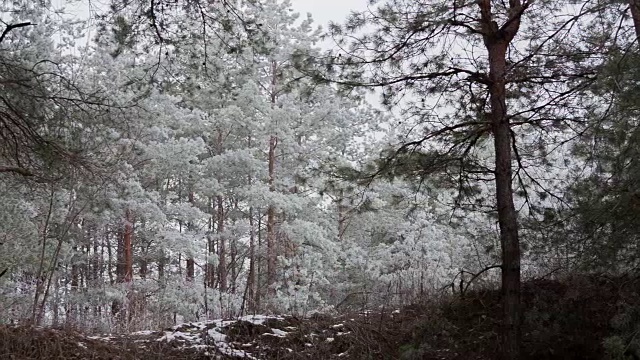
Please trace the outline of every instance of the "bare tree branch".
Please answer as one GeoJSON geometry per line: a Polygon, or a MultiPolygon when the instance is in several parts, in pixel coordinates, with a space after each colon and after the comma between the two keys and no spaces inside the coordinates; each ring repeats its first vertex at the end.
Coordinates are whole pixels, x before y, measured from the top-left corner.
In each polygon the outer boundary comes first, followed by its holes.
{"type": "Polygon", "coordinates": [[[7,25],[7,26],[0,36],[0,44],[8,34],[10,32],[15,29],[29,26],[33,26],[37,25],[30,22],[22,22],[24,23],[11,24],[7,25]]]}

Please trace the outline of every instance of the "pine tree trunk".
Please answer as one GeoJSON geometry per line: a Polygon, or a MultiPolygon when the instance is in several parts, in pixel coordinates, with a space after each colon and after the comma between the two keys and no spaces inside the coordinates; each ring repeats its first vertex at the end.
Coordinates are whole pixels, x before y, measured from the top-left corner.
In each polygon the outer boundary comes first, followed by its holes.
{"type": "MultiPolygon", "coordinates": [[[[187,258],[186,263],[186,280],[189,281],[193,281],[193,280],[195,276],[195,263],[194,259],[192,255],[191,255],[187,258]]],[[[188,195],[189,204],[194,205],[195,201],[194,199],[194,195],[193,191],[190,191],[188,195]]],[[[189,223],[188,222],[187,227],[188,231],[193,231],[193,224],[189,223]]]]}
{"type": "Polygon", "coordinates": [[[340,195],[337,201],[338,219],[338,240],[342,240],[346,230],[347,222],[347,213],[349,208],[344,204],[345,200],[344,195],[344,190],[340,190],[340,195]]]}
{"type": "Polygon", "coordinates": [[[157,264],[158,270],[158,280],[160,280],[164,279],[165,275],[165,269],[166,257],[164,253],[164,251],[161,251],[160,257],[157,264]]]}
{"type": "MultiPolygon", "coordinates": [[[[269,205],[267,212],[267,281],[267,290],[270,295],[275,292],[273,287],[275,282],[276,272],[276,261],[277,257],[276,248],[276,211],[274,205],[269,205]]],[[[275,192],[275,150],[277,141],[275,136],[271,136],[269,146],[269,161],[268,165],[269,175],[269,188],[271,192],[275,192]]]]}
{"type": "Polygon", "coordinates": [[[186,260],[186,280],[189,281],[193,281],[195,274],[195,262],[193,256],[189,256],[186,260]]]}
{"type": "MultiPolygon", "coordinates": [[[[229,244],[231,248],[230,255],[231,282],[231,294],[235,294],[237,290],[237,278],[238,274],[237,263],[237,242],[235,237],[232,237],[229,244]]],[[[239,212],[237,197],[234,202],[234,209],[239,212]]],[[[235,221],[234,219],[233,225],[235,225],[235,221]]]]}
{"type": "MultiPolygon", "coordinates": [[[[71,290],[72,292],[76,292],[78,288],[78,278],[79,274],[78,267],[76,264],[72,264],[71,269],[71,290]]],[[[73,253],[77,253],[78,249],[75,245],[72,247],[73,253]]]]}
{"type": "Polygon", "coordinates": [[[215,254],[215,243],[212,235],[215,227],[215,202],[213,198],[209,198],[209,207],[210,215],[208,228],[209,234],[207,237],[207,254],[208,258],[205,266],[206,272],[206,285],[210,288],[215,288],[215,269],[214,264],[210,263],[209,258],[215,254]]]}
{"type": "Polygon", "coordinates": [[[492,110],[494,114],[493,124],[494,142],[496,157],[496,191],[502,254],[502,288],[504,319],[505,328],[503,333],[504,359],[518,359],[520,350],[520,312],[521,295],[520,282],[520,251],[516,212],[513,199],[511,159],[511,136],[509,123],[505,115],[498,115],[505,108],[504,95],[504,87],[495,89],[491,96],[492,110]]]}
{"type": "MultiPolygon", "coordinates": [[[[145,279],[147,278],[149,262],[148,259],[148,246],[144,246],[144,244],[141,244],[140,249],[140,255],[138,259],[139,263],[139,274],[141,279],[145,279]]],[[[146,229],[146,222],[143,218],[140,223],[140,233],[144,234],[146,229]]]]}
{"type": "MultiPolygon", "coordinates": [[[[224,217],[225,213],[223,199],[222,195],[216,195],[217,209],[216,218],[217,222],[216,227],[217,227],[216,231],[218,235],[218,270],[219,288],[221,292],[227,291],[227,284],[226,243],[223,234],[225,230],[225,224],[224,217]]],[[[224,142],[222,129],[218,128],[218,136],[216,145],[217,155],[222,155],[224,150],[223,143],[224,142]]]]}
{"type": "MultiPolygon", "coordinates": [[[[125,224],[121,244],[121,255],[122,263],[120,264],[121,268],[120,280],[125,283],[131,282],[133,278],[133,255],[132,246],[133,222],[130,211],[128,208],[125,213],[125,224]]],[[[131,309],[132,311],[131,299],[132,293],[128,293],[127,296],[130,300],[129,308],[129,313],[127,317],[125,317],[125,313],[121,313],[121,320],[128,319],[130,322],[132,314],[131,309]]],[[[119,312],[121,304],[114,302],[112,309],[117,313],[119,312]]]]}
{"type": "MultiPolygon", "coordinates": [[[[277,258],[276,213],[275,205],[269,205],[267,212],[267,293],[270,296],[275,295],[275,286],[277,258]]],[[[272,134],[269,140],[268,165],[268,174],[269,192],[276,192],[275,181],[276,149],[278,141],[277,136],[272,134]]],[[[272,109],[275,108],[277,97],[277,64],[274,59],[271,64],[271,79],[270,100],[272,109]]]]}
{"type": "Polygon", "coordinates": [[[255,265],[256,260],[255,255],[255,240],[256,234],[253,216],[254,216],[254,211],[252,207],[250,207],[249,212],[250,235],[249,252],[249,269],[247,283],[247,296],[248,308],[250,312],[255,311],[255,286],[256,282],[255,280],[256,276],[255,265]]]}
{"type": "Polygon", "coordinates": [[[60,321],[59,318],[59,311],[60,313],[59,305],[60,301],[59,297],[60,289],[60,281],[56,281],[55,283],[54,294],[54,300],[52,306],[52,325],[54,328],[58,326],[60,321]]]}
{"type": "MultiPolygon", "coordinates": [[[[116,239],[115,270],[115,283],[124,283],[125,274],[124,245],[124,238],[123,233],[119,228],[116,235],[116,239]]],[[[120,312],[121,304],[120,299],[114,299],[112,303],[111,310],[113,316],[116,316],[120,312]]],[[[111,257],[111,250],[109,246],[110,259],[111,257]]]]}
{"type": "Polygon", "coordinates": [[[227,274],[226,253],[226,249],[225,240],[223,235],[224,229],[224,210],[223,197],[219,195],[217,197],[217,231],[219,236],[218,253],[219,260],[218,265],[219,287],[221,292],[227,291],[227,274]]]}
{"type": "Polygon", "coordinates": [[[506,96],[506,77],[507,73],[506,54],[509,44],[518,31],[522,12],[520,1],[516,0],[510,0],[510,18],[501,29],[492,18],[491,0],[482,0],[478,2],[481,12],[481,23],[484,34],[484,42],[488,51],[489,61],[489,88],[492,130],[494,138],[496,195],[502,254],[502,296],[503,306],[502,359],[515,360],[520,358],[521,338],[521,309],[520,268],[520,251],[516,212],[513,199],[512,176],[511,129],[507,113],[506,96]]]}
{"type": "Polygon", "coordinates": [[[140,269],[139,271],[141,279],[146,279],[146,278],[148,271],[148,263],[146,259],[142,259],[141,261],[140,259],[140,269]]]}
{"type": "Polygon", "coordinates": [[[49,224],[53,207],[54,191],[52,190],[49,203],[49,209],[47,213],[46,218],[41,234],[42,237],[41,242],[42,246],[41,246],[38,269],[35,277],[36,279],[36,286],[32,308],[31,321],[33,325],[38,325],[38,305],[41,293],[42,293],[45,279],[44,268],[45,270],[45,260],[47,241],[49,230],[49,224]]]}
{"type": "MultiPolygon", "coordinates": [[[[77,325],[76,309],[77,305],[74,301],[69,301],[66,307],[67,324],[73,326],[77,325]]],[[[79,280],[78,282],[79,273],[77,264],[71,264],[71,287],[70,291],[73,297],[78,291],[78,286],[79,280]]],[[[77,246],[73,245],[72,249],[75,254],[78,250],[77,246]]]]}
{"type": "MultiPolygon", "coordinates": [[[[107,265],[106,269],[109,279],[109,283],[112,287],[115,282],[113,275],[113,253],[111,244],[110,235],[109,237],[110,232],[107,226],[104,231],[104,240],[103,245],[106,245],[107,251],[107,265]]],[[[116,258],[116,275],[117,277],[118,263],[118,258],[116,258]]]]}
{"type": "Polygon", "coordinates": [[[123,237],[123,245],[124,267],[123,271],[124,273],[124,282],[131,282],[133,278],[133,252],[132,245],[133,223],[130,210],[127,209],[126,212],[125,227],[123,237]]]}
{"type": "Polygon", "coordinates": [[[263,224],[261,213],[262,213],[260,209],[255,212],[258,214],[257,225],[257,247],[259,254],[257,258],[256,267],[256,282],[255,305],[255,309],[259,310],[261,309],[262,293],[262,289],[261,285],[263,284],[262,280],[264,276],[264,248],[263,241],[262,222],[263,224]]]}
{"type": "Polygon", "coordinates": [[[638,44],[636,45],[640,46],[640,0],[628,0],[633,21],[636,34],[636,40],[638,44]]]}
{"type": "MultiPolygon", "coordinates": [[[[160,254],[159,258],[157,262],[158,278],[159,281],[165,278],[165,267],[168,262],[168,258],[163,249],[160,249],[160,254]]],[[[162,195],[162,200],[165,206],[168,204],[167,197],[169,190],[171,184],[170,179],[167,179],[166,184],[159,185],[159,191],[162,195]]]]}
{"type": "Polygon", "coordinates": [[[90,240],[92,243],[93,248],[92,261],[91,268],[92,266],[91,276],[93,281],[97,284],[99,279],[101,280],[100,274],[101,262],[103,258],[100,256],[98,238],[98,232],[96,227],[92,227],[90,231],[90,240]]]}
{"type": "Polygon", "coordinates": [[[116,258],[116,267],[115,269],[116,275],[115,279],[117,283],[123,283],[125,278],[125,266],[124,243],[124,233],[119,230],[117,234],[116,258]]]}
{"type": "MultiPolygon", "coordinates": [[[[249,247],[249,269],[247,281],[246,302],[247,300],[249,312],[255,312],[256,276],[256,261],[255,252],[256,230],[254,220],[254,211],[253,207],[249,207],[250,240],[249,247]]],[[[247,147],[251,150],[252,142],[251,135],[250,137],[249,135],[247,147]]],[[[252,176],[248,174],[248,180],[247,185],[252,186],[252,176]]]]}
{"type": "MultiPolygon", "coordinates": [[[[104,237],[101,243],[100,241],[100,254],[98,260],[99,269],[98,272],[98,278],[102,280],[104,279],[105,266],[104,261],[105,263],[105,246],[104,239],[105,241],[104,237]]],[[[96,241],[98,241],[98,232],[96,229],[96,241]]],[[[111,275],[111,271],[107,271],[109,272],[109,278],[111,275]]],[[[108,260],[110,261],[110,256],[109,254],[108,260]]],[[[109,279],[111,284],[111,277],[110,279],[109,279]]]]}

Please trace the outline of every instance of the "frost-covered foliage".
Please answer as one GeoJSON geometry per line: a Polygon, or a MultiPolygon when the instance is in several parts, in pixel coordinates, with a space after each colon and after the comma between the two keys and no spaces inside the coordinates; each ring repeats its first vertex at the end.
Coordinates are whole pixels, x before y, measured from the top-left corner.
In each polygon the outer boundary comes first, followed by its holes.
{"type": "MultiPolygon", "coordinates": [[[[3,130],[1,134],[25,135],[15,146],[1,146],[0,167],[14,170],[0,172],[0,271],[8,270],[0,279],[0,322],[32,322],[36,324],[65,324],[97,331],[130,330],[261,312],[306,315],[317,312],[416,302],[449,288],[450,284],[498,263],[495,219],[481,206],[494,192],[482,181],[472,184],[476,203],[460,206],[456,184],[439,178],[381,177],[365,182],[355,174],[365,174],[391,138],[404,134],[403,128],[362,101],[363,94],[342,94],[334,86],[317,83],[295,69],[291,56],[297,52],[316,53],[320,33],[309,18],[298,18],[287,1],[269,0],[245,3],[234,16],[202,23],[201,16],[221,13],[218,2],[199,2],[201,13],[188,7],[170,8],[172,22],[153,24],[159,34],[150,34],[130,8],[111,9],[100,16],[97,36],[83,49],[73,44],[84,24],[56,14],[47,1],[35,8],[26,0],[1,8],[7,23],[30,21],[37,25],[13,29],[0,44],[1,87],[32,127],[19,134],[3,130]],[[17,77],[15,88],[4,84],[6,65],[40,70],[34,81],[43,87],[26,93],[17,77]]],[[[478,160],[492,157],[478,146],[478,160]]],[[[496,278],[491,271],[476,282],[496,278]]]]}

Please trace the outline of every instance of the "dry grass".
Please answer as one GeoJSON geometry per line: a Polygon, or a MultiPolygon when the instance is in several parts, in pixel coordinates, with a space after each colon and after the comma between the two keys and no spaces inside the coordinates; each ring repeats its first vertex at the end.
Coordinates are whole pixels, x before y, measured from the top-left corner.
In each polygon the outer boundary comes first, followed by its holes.
{"type": "Polygon", "coordinates": [[[45,360],[76,359],[115,360],[154,359],[211,359],[198,351],[178,349],[167,343],[154,341],[146,342],[144,344],[123,338],[115,338],[111,341],[88,338],[76,332],[67,330],[46,329],[20,326],[0,326],[0,359],[26,360],[30,359],[45,360]]]}
{"type": "MultiPolygon", "coordinates": [[[[313,359],[369,359],[484,360],[494,359],[499,352],[500,310],[500,293],[494,290],[468,292],[464,298],[450,297],[442,301],[407,307],[395,312],[391,309],[364,314],[355,313],[336,316],[317,316],[307,319],[292,317],[266,320],[262,325],[240,320],[222,329],[231,348],[243,350],[258,359],[273,360],[313,359]]],[[[524,316],[523,331],[523,347],[524,359],[631,359],[640,347],[640,340],[635,339],[640,327],[640,278],[628,277],[609,278],[602,276],[573,276],[563,280],[536,280],[525,283],[523,289],[524,316]],[[607,353],[607,339],[614,337],[623,352],[614,357],[607,353]]],[[[108,341],[88,338],[77,332],[23,327],[1,326],[0,331],[0,359],[198,359],[225,358],[218,355],[206,355],[201,351],[183,348],[176,342],[157,341],[164,332],[143,335],[114,337],[108,341]]]]}

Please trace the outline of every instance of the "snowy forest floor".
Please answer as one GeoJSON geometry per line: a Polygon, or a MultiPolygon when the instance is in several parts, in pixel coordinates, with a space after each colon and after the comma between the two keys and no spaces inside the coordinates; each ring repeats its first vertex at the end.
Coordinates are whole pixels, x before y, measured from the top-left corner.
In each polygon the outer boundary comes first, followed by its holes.
{"type": "MultiPolygon", "coordinates": [[[[500,317],[500,293],[494,290],[470,291],[462,297],[458,294],[429,304],[409,306],[398,310],[386,309],[335,316],[317,315],[310,318],[250,316],[235,320],[222,320],[184,324],[160,331],[145,331],[122,335],[88,336],[73,331],[12,326],[0,326],[0,358],[9,359],[290,359],[493,359],[498,352],[500,317]]],[[[534,280],[523,285],[524,316],[523,331],[525,359],[592,359],[623,358],[635,355],[640,316],[640,277],[612,277],[589,275],[572,277],[564,280],[534,280]]]]}

